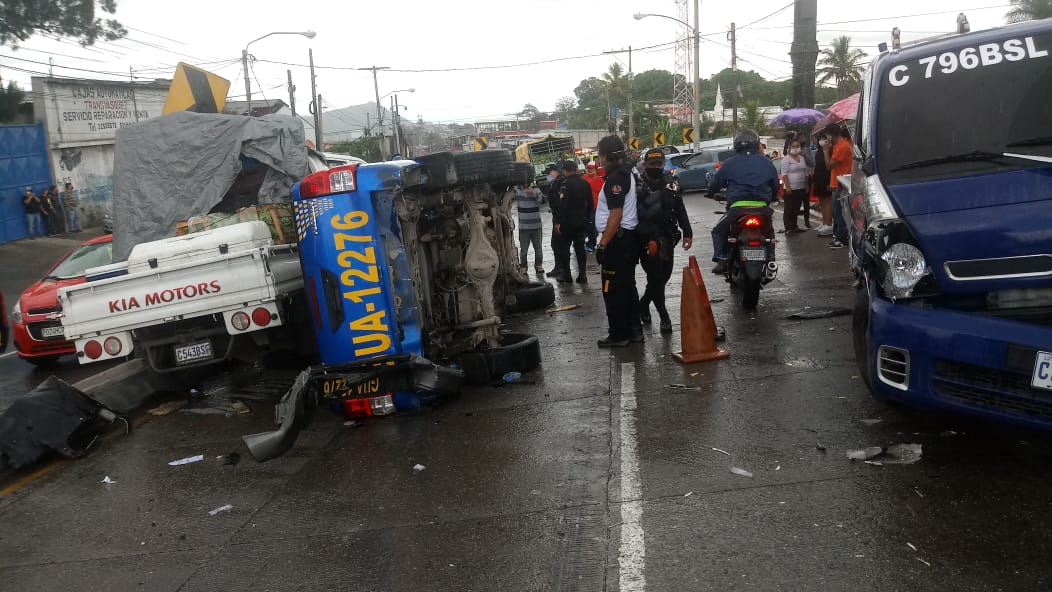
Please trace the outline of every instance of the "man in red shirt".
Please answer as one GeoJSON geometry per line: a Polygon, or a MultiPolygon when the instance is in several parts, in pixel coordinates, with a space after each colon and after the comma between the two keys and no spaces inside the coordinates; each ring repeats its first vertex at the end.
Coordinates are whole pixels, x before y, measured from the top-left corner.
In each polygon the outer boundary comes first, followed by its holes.
{"type": "MultiPolygon", "coordinates": [[[[601,172],[602,168],[597,169],[595,161],[589,161],[586,165],[586,172],[583,178],[587,181],[591,188],[593,201],[593,213],[598,205],[599,194],[604,184],[604,177],[601,172]]],[[[597,240],[597,234],[593,224],[588,233],[587,252],[591,253],[594,252],[597,240]]]]}
{"type": "Polygon", "coordinates": [[[844,248],[848,240],[847,211],[847,192],[841,190],[837,178],[842,175],[850,175],[852,168],[852,151],[850,134],[845,127],[835,127],[831,134],[831,142],[823,147],[825,160],[830,171],[830,177],[829,186],[832,192],[833,212],[833,231],[834,239],[830,244],[830,248],[835,250],[844,248]]]}

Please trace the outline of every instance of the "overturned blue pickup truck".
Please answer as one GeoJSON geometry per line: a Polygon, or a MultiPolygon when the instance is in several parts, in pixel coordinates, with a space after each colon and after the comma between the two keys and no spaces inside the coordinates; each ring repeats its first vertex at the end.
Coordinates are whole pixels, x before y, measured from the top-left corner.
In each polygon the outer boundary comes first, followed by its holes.
{"type": "Polygon", "coordinates": [[[515,163],[507,150],[455,154],[439,153],[418,159],[336,167],[309,175],[293,187],[292,196],[306,296],[321,362],[304,370],[277,407],[278,430],[244,437],[252,456],[261,462],[288,451],[314,407],[323,404],[352,416],[384,415],[417,406],[460,389],[463,383],[487,383],[510,371],[530,370],[540,363],[539,343],[534,335],[501,332],[502,315],[549,306],[555,299],[551,284],[532,282],[519,267],[512,231],[509,188],[531,182],[535,171],[528,163],[515,163]]]}

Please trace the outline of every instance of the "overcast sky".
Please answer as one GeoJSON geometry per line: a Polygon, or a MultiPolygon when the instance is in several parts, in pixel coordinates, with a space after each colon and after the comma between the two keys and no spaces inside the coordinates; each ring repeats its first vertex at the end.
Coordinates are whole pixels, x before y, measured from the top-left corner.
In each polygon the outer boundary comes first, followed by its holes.
{"type": "MultiPolygon", "coordinates": [[[[250,45],[254,56],[253,97],[287,98],[286,69],[292,70],[301,112],[310,94],[308,49],[313,49],[319,91],[328,109],[373,101],[373,74],[355,68],[386,65],[392,70],[379,72],[379,95],[415,87],[416,93],[398,92],[400,103],[409,106],[404,116],[442,122],[470,122],[516,113],[527,102],[549,111],[560,97],[571,95],[581,79],[602,74],[615,58],[601,53],[613,49],[659,47],[632,52],[633,71],[675,68],[675,48],[668,44],[682,35],[682,27],[670,20],[650,17],[637,22],[631,16],[639,11],[678,16],[675,0],[581,2],[573,0],[459,0],[455,2],[408,0],[382,3],[338,0],[228,2],[193,0],[161,5],[154,0],[118,0],[117,18],[129,28],[129,39],[82,49],[73,41],[58,42],[39,37],[27,41],[20,50],[0,49],[0,75],[29,87],[30,71],[46,73],[49,56],[54,59],[56,75],[106,79],[127,78],[129,65],[138,78],[170,78],[178,60],[198,64],[232,81],[231,99],[243,100],[244,89],[239,55],[246,43],[271,31],[317,31],[313,41],[299,36],[272,36],[250,45]],[[580,56],[591,56],[545,64],[462,71],[418,72],[409,71],[507,66],[580,56]]],[[[818,41],[823,48],[835,35],[850,34],[854,44],[871,54],[897,25],[906,41],[954,30],[956,13],[965,12],[974,30],[1000,26],[1008,3],[978,0],[888,0],[865,2],[818,0],[818,41]]],[[[738,27],[739,67],[773,79],[788,77],[792,71],[787,54],[792,37],[793,6],[790,0],[706,1],[700,3],[701,74],[704,78],[728,66],[731,52],[724,33],[734,21],[738,27]]],[[[627,66],[628,54],[617,55],[627,66]]]]}

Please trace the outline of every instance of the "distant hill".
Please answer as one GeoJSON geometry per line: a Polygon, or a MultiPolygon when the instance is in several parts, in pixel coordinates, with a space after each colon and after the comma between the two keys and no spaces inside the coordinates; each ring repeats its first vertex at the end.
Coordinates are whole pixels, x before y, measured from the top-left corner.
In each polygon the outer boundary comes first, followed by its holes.
{"type": "MultiPolygon", "coordinates": [[[[352,140],[362,135],[368,125],[376,134],[376,102],[368,102],[368,103],[336,109],[327,109],[323,111],[323,121],[322,126],[326,142],[334,142],[352,140]]],[[[390,135],[390,122],[391,112],[387,109],[382,109],[383,122],[387,135],[390,135]]]]}

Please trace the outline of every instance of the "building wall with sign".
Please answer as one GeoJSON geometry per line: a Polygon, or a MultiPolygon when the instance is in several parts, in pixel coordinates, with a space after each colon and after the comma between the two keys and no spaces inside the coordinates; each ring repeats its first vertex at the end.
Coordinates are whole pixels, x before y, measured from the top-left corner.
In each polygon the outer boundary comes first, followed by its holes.
{"type": "Polygon", "coordinates": [[[151,118],[160,117],[169,88],[169,80],[140,83],[34,77],[31,82],[35,118],[44,123],[48,150],[55,184],[61,186],[70,181],[79,191],[82,213],[82,225],[96,225],[110,208],[113,186],[114,145],[117,130],[151,118]]]}

